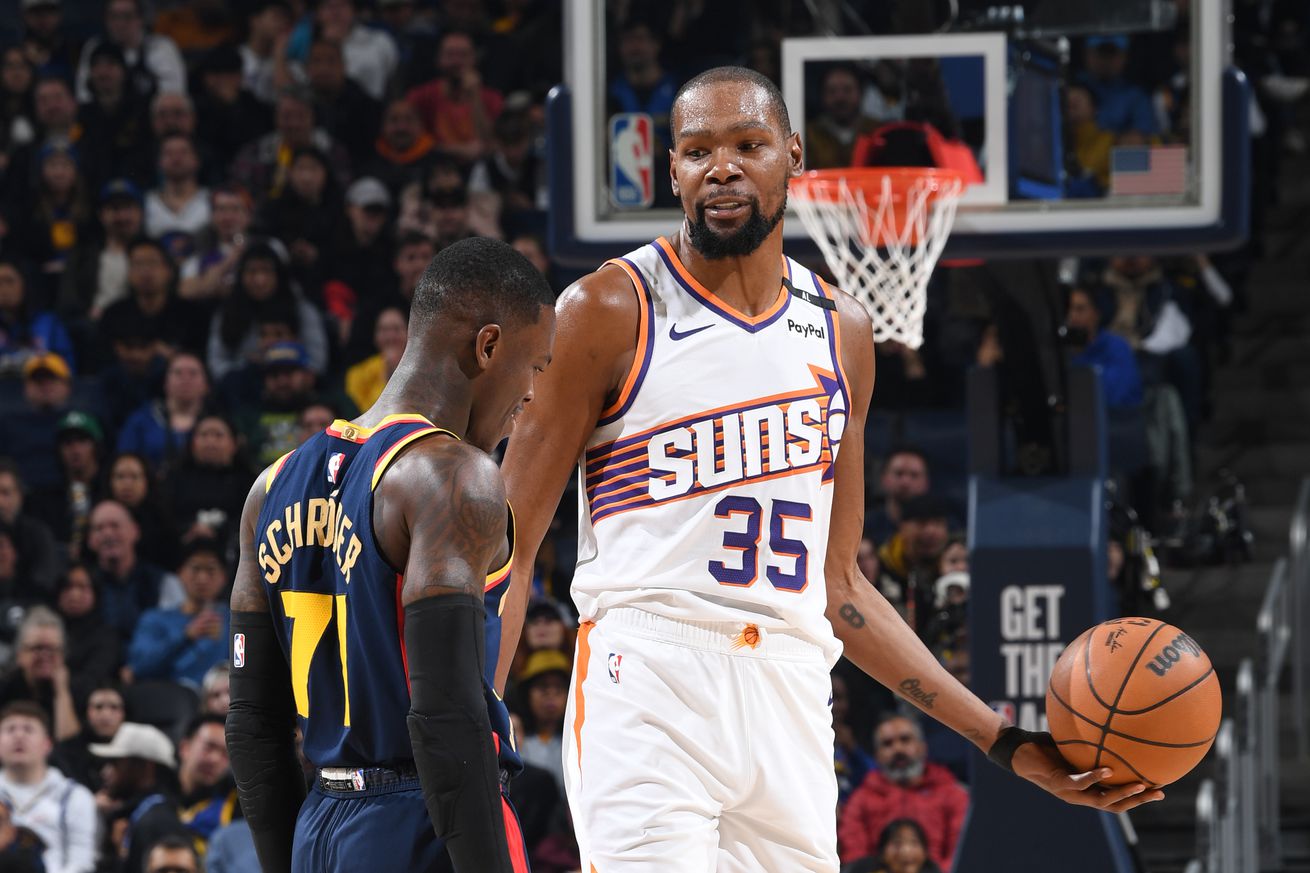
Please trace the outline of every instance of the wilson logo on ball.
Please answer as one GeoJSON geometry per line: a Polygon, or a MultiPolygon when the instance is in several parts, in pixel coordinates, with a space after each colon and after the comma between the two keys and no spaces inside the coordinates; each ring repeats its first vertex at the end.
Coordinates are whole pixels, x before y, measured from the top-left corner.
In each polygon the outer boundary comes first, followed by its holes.
{"type": "Polygon", "coordinates": [[[1201,648],[1191,637],[1184,633],[1180,633],[1174,640],[1164,647],[1158,655],[1145,664],[1157,677],[1164,677],[1173,666],[1185,653],[1195,657],[1201,655],[1201,648]]]}

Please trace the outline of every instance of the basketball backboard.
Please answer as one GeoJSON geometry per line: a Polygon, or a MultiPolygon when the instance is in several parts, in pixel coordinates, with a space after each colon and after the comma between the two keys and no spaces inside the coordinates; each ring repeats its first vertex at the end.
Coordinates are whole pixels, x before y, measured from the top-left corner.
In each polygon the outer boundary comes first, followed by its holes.
{"type": "MultiPolygon", "coordinates": [[[[940,30],[915,32],[898,21],[896,33],[747,39],[749,33],[791,33],[794,23],[769,20],[764,4],[725,2],[730,11],[739,33],[715,27],[716,41],[686,25],[684,42],[673,45],[666,29],[624,27],[617,18],[626,5],[610,0],[580,0],[566,4],[566,82],[549,100],[552,252],[560,262],[583,269],[677,228],[682,214],[667,189],[668,107],[677,85],[709,66],[744,58],[779,79],[792,119],[812,157],[825,154],[818,141],[842,101],[824,88],[842,77],[858,89],[858,122],[836,127],[870,133],[889,123],[929,121],[959,153],[976,162],[982,179],[965,194],[946,253],[947,258],[1192,251],[1229,247],[1245,237],[1249,204],[1248,88],[1229,58],[1225,0],[1192,0],[1190,17],[1179,19],[1172,2],[1141,3],[1143,14],[1126,17],[1106,2],[1100,28],[1094,11],[1033,14],[1026,25],[1018,6],[991,8],[969,3],[949,21],[928,23],[940,30]],[[667,75],[656,85],[631,87],[624,74],[656,52],[667,75]]],[[[789,250],[803,255],[812,248],[799,221],[787,220],[789,250]]],[[[905,150],[890,149],[880,163],[905,162],[905,150]]],[[[863,24],[843,19],[846,31],[863,24]]]]}

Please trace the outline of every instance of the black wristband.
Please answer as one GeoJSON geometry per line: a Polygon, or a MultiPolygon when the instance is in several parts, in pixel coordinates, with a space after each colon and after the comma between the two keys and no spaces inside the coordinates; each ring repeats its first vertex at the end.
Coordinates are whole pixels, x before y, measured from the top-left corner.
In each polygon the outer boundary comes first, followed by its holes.
{"type": "Polygon", "coordinates": [[[1007,771],[1013,772],[1013,756],[1021,745],[1031,742],[1052,748],[1056,748],[1055,742],[1048,732],[1030,732],[1012,725],[1003,728],[986,755],[990,760],[1007,771]]]}

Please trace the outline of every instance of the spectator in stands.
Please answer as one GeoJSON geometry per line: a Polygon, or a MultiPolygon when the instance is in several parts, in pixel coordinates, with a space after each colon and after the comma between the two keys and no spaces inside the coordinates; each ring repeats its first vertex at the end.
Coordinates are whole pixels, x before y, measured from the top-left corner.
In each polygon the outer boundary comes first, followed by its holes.
{"type": "Polygon", "coordinates": [[[35,355],[50,351],[59,354],[72,369],[75,361],[73,345],[61,320],[55,313],[41,310],[28,290],[25,276],[18,263],[0,256],[0,378],[18,376],[27,360],[35,355]]]}
{"type": "Polygon", "coordinates": [[[94,797],[87,788],[48,763],[53,747],[47,713],[35,703],[19,701],[7,705],[0,712],[0,799],[13,810],[13,824],[30,828],[46,845],[43,857],[46,873],[91,873],[96,867],[96,813],[94,797]]]}
{"type": "Polygon", "coordinates": [[[878,545],[866,535],[861,540],[857,550],[857,565],[864,578],[872,584],[876,584],[882,574],[878,554],[878,545]]]}
{"type": "Polygon", "coordinates": [[[607,92],[607,115],[623,112],[636,112],[649,114],[654,121],[654,152],[661,154],[671,147],[672,141],[669,124],[673,100],[678,87],[678,80],[660,64],[661,44],[659,36],[648,22],[636,17],[623,24],[618,31],[617,58],[618,72],[610,82],[607,92]]]}
{"type": "Polygon", "coordinates": [[[275,102],[278,88],[276,70],[278,56],[283,54],[294,23],[290,0],[257,0],[246,5],[247,15],[246,41],[239,46],[239,63],[235,70],[241,75],[237,85],[269,106],[275,102]]]}
{"type": "Polygon", "coordinates": [[[520,714],[524,723],[524,732],[520,738],[519,751],[524,762],[549,771],[555,779],[558,787],[563,790],[562,742],[563,726],[570,674],[570,660],[566,655],[556,649],[543,649],[533,653],[528,659],[523,673],[518,682],[522,703],[520,714]]]}
{"type": "Polygon", "coordinates": [[[927,837],[922,826],[914,818],[902,818],[891,821],[879,835],[876,854],[843,866],[842,873],[941,873],[941,869],[929,855],[927,837]]]}
{"type": "Polygon", "coordinates": [[[320,285],[340,227],[342,216],[340,191],[335,184],[327,158],[321,151],[310,147],[296,150],[289,166],[286,187],[279,196],[268,201],[256,222],[263,232],[284,242],[289,252],[293,275],[304,288],[316,289],[320,285]]]}
{"type": "Polygon", "coordinates": [[[117,429],[134,412],[153,397],[162,383],[170,349],[158,334],[159,325],[125,320],[117,328],[116,336],[108,343],[111,351],[107,365],[100,373],[99,390],[107,425],[112,430],[117,429]]]}
{"type": "Polygon", "coordinates": [[[938,563],[938,576],[956,572],[969,573],[969,553],[966,539],[961,535],[953,535],[948,540],[941,553],[938,563]]]}
{"type": "Polygon", "coordinates": [[[25,0],[21,5],[23,29],[21,48],[28,62],[43,75],[57,76],[70,82],[78,63],[78,45],[64,32],[60,0],[25,0]]]}
{"type": "Polygon", "coordinates": [[[500,237],[526,214],[531,215],[544,201],[543,174],[544,166],[534,150],[533,133],[527,113],[522,110],[506,110],[495,120],[492,152],[474,165],[469,178],[470,222],[481,235],[500,237]]]}
{"type": "Polygon", "coordinates": [[[180,271],[179,294],[182,298],[190,300],[213,301],[226,295],[236,282],[236,266],[245,248],[246,236],[254,219],[250,195],[238,186],[222,185],[211,190],[210,199],[211,226],[198,238],[196,252],[182,264],[180,271]]]}
{"type": "Polygon", "coordinates": [[[820,85],[821,113],[806,124],[805,134],[806,166],[810,169],[851,167],[852,152],[856,138],[872,131],[878,123],[861,113],[862,94],[861,77],[855,65],[842,63],[831,66],[823,74],[820,85]]]}
{"type": "Polygon", "coordinates": [[[1125,339],[1111,332],[1101,330],[1102,318],[1095,295],[1083,288],[1073,288],[1069,294],[1065,326],[1065,340],[1076,353],[1071,362],[1075,365],[1095,367],[1100,374],[1100,383],[1107,407],[1113,409],[1139,407],[1142,402],[1141,378],[1136,358],[1130,345],[1125,339]]]}
{"type": "Polygon", "coordinates": [[[293,286],[287,264],[280,252],[267,242],[248,244],[237,265],[237,284],[211,320],[207,359],[212,378],[220,380],[246,363],[259,363],[265,350],[260,343],[259,324],[275,314],[294,323],[296,337],[305,349],[307,359],[316,373],[326,372],[328,362],[327,334],[319,311],[301,296],[293,286]]]}
{"type": "Polygon", "coordinates": [[[76,559],[80,556],[92,506],[104,489],[100,474],[100,455],[103,444],[103,433],[97,420],[88,414],[75,409],[60,415],[52,438],[46,444],[48,453],[50,442],[55,443],[59,472],[55,484],[33,493],[32,505],[33,513],[49,526],[57,541],[66,545],[69,556],[76,559]]]}
{"type": "Polygon", "coordinates": [[[968,805],[968,795],[945,768],[927,760],[927,750],[918,720],[907,716],[895,715],[881,720],[874,733],[875,756],[879,769],[869,773],[864,782],[851,796],[841,817],[838,830],[841,859],[846,863],[871,855],[885,827],[896,818],[909,817],[917,821],[926,832],[929,855],[942,869],[950,869],[968,805]]]}
{"type": "Polygon", "coordinates": [[[266,466],[298,446],[298,414],[313,398],[315,379],[305,347],[297,342],[280,342],[274,344],[265,352],[263,364],[263,391],[257,401],[240,412],[241,432],[247,435],[257,466],[266,466]]]}
{"type": "Polygon", "coordinates": [[[141,539],[137,550],[144,559],[159,566],[173,566],[176,552],[176,532],[159,498],[159,489],[150,462],[142,455],[134,451],[121,451],[113,457],[108,466],[108,498],[120,503],[128,509],[141,531],[141,539]]]}
{"type": "MultiPolygon", "coordinates": [[[[394,291],[378,293],[372,288],[358,301],[351,322],[344,357],[349,362],[356,362],[370,356],[376,350],[374,330],[382,311],[392,307],[408,314],[416,286],[428,264],[435,255],[436,249],[431,237],[416,231],[406,231],[400,235],[392,265],[396,278],[396,285],[394,291]]],[[[345,333],[345,324],[340,329],[345,333]]]]}
{"type": "Polygon", "coordinates": [[[380,179],[387,187],[393,198],[398,197],[404,188],[412,184],[420,184],[427,175],[437,154],[436,142],[424,128],[417,110],[408,100],[399,98],[388,103],[382,117],[380,135],[373,145],[372,154],[363,165],[362,174],[380,179]]]}
{"type": "Polygon", "coordinates": [[[0,142],[4,142],[5,154],[14,146],[31,142],[35,138],[34,112],[31,93],[36,71],[24,53],[21,46],[11,45],[0,52],[0,142]]]}
{"type": "Polygon", "coordinates": [[[927,457],[919,448],[910,445],[896,446],[887,454],[880,476],[881,503],[871,509],[865,521],[865,534],[876,543],[885,543],[896,531],[900,524],[902,504],[908,499],[928,494],[931,488],[931,479],[927,457]]]}
{"type": "Polygon", "coordinates": [[[476,235],[470,221],[467,186],[460,175],[438,165],[431,176],[433,182],[426,193],[426,202],[430,209],[429,235],[434,239],[438,251],[456,242],[476,235]]]}
{"type": "Polygon", "coordinates": [[[125,703],[120,689],[114,684],[106,682],[92,690],[88,696],[85,712],[84,727],[79,734],[58,744],[56,748],[57,758],[66,769],[67,774],[94,792],[99,791],[102,785],[101,771],[103,762],[91,753],[90,745],[109,743],[125,719],[125,703]]]}
{"type": "Polygon", "coordinates": [[[147,193],[145,205],[146,232],[161,241],[176,261],[187,258],[195,251],[195,237],[208,226],[211,219],[209,190],[199,185],[200,159],[194,140],[180,132],[163,135],[158,144],[158,166],[160,185],[147,193]]]}
{"type": "Polygon", "coordinates": [[[304,88],[288,88],[281,92],[275,105],[273,130],[250,142],[237,153],[232,165],[231,180],[245,188],[261,203],[267,198],[281,196],[287,184],[289,167],[293,156],[303,149],[314,148],[328,157],[335,177],[340,181],[349,177],[349,157],[325,130],[316,127],[312,96],[304,88]]]}
{"type": "Polygon", "coordinates": [[[345,390],[352,402],[360,409],[366,409],[374,403],[397,366],[406,346],[407,334],[407,314],[399,308],[388,308],[379,313],[374,330],[374,341],[379,353],[347,369],[345,380],[345,390]]]}
{"type": "Polygon", "coordinates": [[[226,171],[243,147],[268,131],[272,124],[272,107],[277,91],[270,91],[266,102],[242,87],[242,58],[235,47],[219,46],[208,53],[199,65],[200,90],[195,96],[198,139],[212,149],[216,165],[226,171]]]}
{"type": "MultiPolygon", "coordinates": [[[[178,583],[161,569],[140,559],[136,551],[140,536],[139,529],[128,510],[117,502],[106,500],[96,505],[91,515],[88,544],[95,554],[96,564],[94,579],[100,599],[100,612],[104,622],[116,630],[124,642],[130,639],[142,613],[161,605],[161,594],[167,587],[171,588],[178,583]]],[[[170,594],[169,602],[176,596],[170,594]]]]}
{"type": "MultiPolygon", "coordinates": [[[[94,184],[100,184],[112,175],[124,175],[143,185],[153,176],[153,164],[149,147],[150,131],[148,115],[148,95],[143,95],[134,89],[123,53],[117,46],[107,43],[98,43],[89,53],[89,91],[82,98],[79,113],[84,143],[95,144],[87,153],[87,174],[94,184]]],[[[113,0],[118,4],[134,0],[113,0]]]]}
{"type": "Polygon", "coordinates": [[[392,282],[391,263],[395,247],[387,226],[392,200],[390,194],[381,181],[370,177],[363,177],[354,181],[346,193],[346,221],[327,258],[326,272],[331,277],[322,290],[327,312],[335,324],[339,341],[343,344],[348,342],[353,321],[361,296],[377,293],[392,282]]]}
{"type": "Polygon", "coordinates": [[[1111,151],[1115,143],[1115,133],[1104,129],[1098,124],[1096,99],[1091,88],[1084,84],[1073,83],[1066,85],[1064,93],[1064,124],[1068,139],[1067,147],[1073,159],[1074,168],[1065,186],[1072,196],[1101,196],[1109,190],[1111,151]]]}
{"type": "Polygon", "coordinates": [[[437,50],[437,78],[410,91],[407,98],[415,107],[438,149],[455,157],[467,166],[488,152],[492,138],[492,126],[503,106],[503,98],[498,92],[483,85],[478,67],[475,43],[471,33],[457,29],[447,29],[441,35],[437,50]]]}
{"type": "Polygon", "coordinates": [[[15,825],[12,820],[12,811],[8,804],[0,802],[0,856],[3,860],[7,873],[45,873],[45,866],[43,861],[44,845],[42,841],[31,829],[15,825]]]}
{"type": "Polygon", "coordinates": [[[832,677],[831,705],[833,728],[835,736],[834,763],[839,791],[838,800],[839,810],[844,806],[853,791],[863,783],[868,773],[875,765],[873,758],[861,747],[849,719],[850,701],[845,678],[835,673],[832,677]]]}
{"type": "Polygon", "coordinates": [[[1167,382],[1175,388],[1184,408],[1190,433],[1195,433],[1200,422],[1203,388],[1202,362],[1192,341],[1193,328],[1177,287],[1166,277],[1155,257],[1141,255],[1111,258],[1102,278],[1109,291],[1101,308],[1103,319],[1108,319],[1108,330],[1125,339],[1138,353],[1138,360],[1144,387],[1167,382]]]}
{"type": "Polygon", "coordinates": [[[1096,120],[1099,127],[1116,134],[1133,133],[1149,138],[1157,133],[1157,124],[1149,93],[1125,77],[1129,44],[1128,36],[1114,35],[1109,36],[1092,36],[1087,39],[1084,60],[1086,69],[1081,81],[1093,95],[1097,106],[1096,120]]]}
{"type": "Polygon", "coordinates": [[[194,841],[183,836],[172,834],[163,837],[152,844],[145,856],[143,873],[201,873],[202,867],[200,856],[194,841]]]}
{"type": "Polygon", "coordinates": [[[157,91],[187,92],[186,72],[182,57],[173,41],[165,36],[147,33],[140,0],[109,0],[105,5],[105,37],[93,37],[84,47],[77,74],[78,99],[87,100],[94,85],[94,64],[96,51],[107,46],[116,47],[123,59],[124,68],[132,70],[132,86],[137,95],[148,100],[157,91]]]}
{"type": "Polygon", "coordinates": [[[945,501],[931,495],[921,495],[904,500],[901,507],[901,520],[896,534],[883,544],[878,553],[882,574],[879,586],[887,597],[904,609],[904,615],[910,626],[922,633],[925,628],[924,623],[931,607],[938,561],[947,541],[950,510],[945,501]]]}
{"type": "Polygon", "coordinates": [[[399,56],[395,44],[387,33],[367,26],[359,20],[357,0],[321,0],[315,11],[316,32],[320,37],[339,44],[344,60],[346,75],[353,80],[374,100],[380,100],[385,94],[387,85],[398,65],[399,56]]]}
{"type": "Polygon", "coordinates": [[[331,405],[320,400],[316,400],[311,402],[302,409],[297,421],[299,442],[303,442],[312,436],[327,428],[338,416],[336,409],[331,405]]]}
{"type": "Polygon", "coordinates": [[[169,511],[179,528],[182,542],[203,539],[216,539],[225,550],[234,543],[243,504],[254,476],[247,468],[238,451],[238,434],[232,422],[225,417],[211,412],[198,420],[184,454],[168,475],[169,511]]]}
{"type": "Polygon", "coordinates": [[[48,592],[53,595],[62,564],[62,559],[52,533],[47,525],[24,511],[24,483],[17,467],[10,461],[0,457],[0,525],[8,529],[17,553],[16,573],[31,590],[48,592]]]}
{"type": "Polygon", "coordinates": [[[99,331],[103,342],[111,344],[125,336],[135,336],[144,328],[173,348],[199,352],[204,346],[204,311],[190,301],[182,300],[176,292],[177,271],[174,261],[162,244],[147,237],[139,237],[128,246],[128,296],[107,308],[100,320],[99,331]]]}
{"type": "Polygon", "coordinates": [[[54,296],[67,261],[80,236],[85,234],[90,214],[84,175],[79,168],[77,151],[70,143],[48,142],[36,154],[37,172],[29,204],[30,212],[10,230],[10,242],[36,266],[35,289],[40,300],[50,300],[54,296]]]}
{"type": "Polygon", "coordinates": [[[48,608],[39,605],[31,608],[23,619],[17,633],[15,665],[0,680],[0,707],[19,701],[29,701],[38,705],[53,725],[54,740],[59,741],[75,736],[80,730],[70,685],[70,673],[64,658],[66,636],[63,623],[58,616],[48,608]]]}
{"type": "Polygon", "coordinates": [[[321,34],[310,46],[306,67],[307,82],[313,96],[318,123],[350,154],[352,165],[356,166],[370,155],[380,124],[382,106],[378,97],[372,96],[352,78],[348,77],[341,43],[321,34]]]}
{"type": "Polygon", "coordinates": [[[201,685],[201,697],[200,710],[201,714],[225,717],[228,711],[230,702],[230,667],[228,662],[225,660],[214,665],[205,673],[201,685]]]}
{"type": "Polygon", "coordinates": [[[242,873],[259,868],[259,863],[249,825],[243,817],[215,831],[209,842],[205,859],[205,873],[242,873]]]}
{"type": "Polygon", "coordinates": [[[162,397],[139,409],[126,420],[119,434],[117,447],[119,452],[134,452],[144,456],[155,468],[180,454],[206,405],[211,389],[203,362],[198,355],[180,351],[170,359],[166,370],[162,397]]]}
{"type": "Polygon", "coordinates": [[[198,687],[209,669],[226,658],[227,644],[228,606],[219,598],[229,579],[220,547],[216,541],[195,539],[187,546],[177,572],[187,599],[178,607],[171,609],[151,609],[144,612],[137,624],[128,650],[127,665],[136,679],[166,679],[198,687]]]}
{"type": "Polygon", "coordinates": [[[235,785],[229,766],[223,716],[206,714],[197,716],[189,725],[178,747],[180,799],[180,819],[188,828],[199,846],[203,848],[216,829],[230,823],[238,809],[235,785]]]}
{"type": "Polygon", "coordinates": [[[189,95],[173,92],[162,92],[155,95],[151,103],[150,112],[151,128],[154,140],[159,145],[167,137],[178,135],[186,137],[195,149],[199,164],[198,177],[200,186],[211,187],[224,181],[227,169],[226,156],[220,157],[206,140],[198,135],[198,121],[194,103],[189,95]]]}
{"type": "Polygon", "coordinates": [[[124,721],[108,743],[90,745],[90,752],[105,761],[102,772],[103,786],[96,794],[96,801],[104,822],[104,855],[117,860],[118,870],[142,870],[147,849],[165,835],[176,834],[190,838],[190,834],[178,819],[174,747],[168,737],[155,726],[124,721]]]}
{"type": "Polygon", "coordinates": [[[102,621],[98,608],[98,599],[90,568],[86,564],[76,563],[69,567],[59,584],[55,602],[65,629],[65,662],[70,674],[70,687],[76,706],[86,702],[94,690],[115,678],[122,661],[122,643],[117,632],[102,621]]]}
{"type": "Polygon", "coordinates": [[[527,258],[538,271],[549,278],[552,272],[551,263],[542,238],[536,234],[530,233],[519,233],[510,240],[511,246],[520,254],[527,258]]]}
{"type": "Polygon", "coordinates": [[[82,135],[82,128],[78,121],[78,106],[67,80],[46,74],[38,78],[33,88],[33,99],[36,128],[33,140],[12,149],[2,182],[5,204],[12,214],[24,215],[29,205],[29,184],[35,173],[36,156],[47,143],[79,143],[82,135]]]}
{"type": "Polygon", "coordinates": [[[71,251],[62,275],[58,299],[58,311],[79,329],[79,335],[86,335],[90,328],[82,324],[86,319],[97,320],[110,305],[126,298],[128,291],[128,245],[141,234],[144,226],[143,198],[139,188],[130,180],[119,178],[107,182],[100,190],[97,216],[100,233],[96,234],[83,234],[77,246],[71,251]]]}

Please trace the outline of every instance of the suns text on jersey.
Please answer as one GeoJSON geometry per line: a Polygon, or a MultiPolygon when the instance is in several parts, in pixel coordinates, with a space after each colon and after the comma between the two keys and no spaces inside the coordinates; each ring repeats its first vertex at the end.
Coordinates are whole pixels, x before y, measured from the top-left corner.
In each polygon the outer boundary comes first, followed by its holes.
{"type": "Polygon", "coordinates": [[[348,585],[350,581],[351,571],[362,551],[362,543],[353,530],[355,526],[349,516],[342,512],[337,500],[330,498],[312,498],[307,501],[292,503],[286,506],[281,517],[269,522],[262,534],[257,556],[265,581],[270,585],[277,585],[286,564],[290,561],[295,550],[302,548],[326,548],[332,551],[335,562],[348,585]]]}

